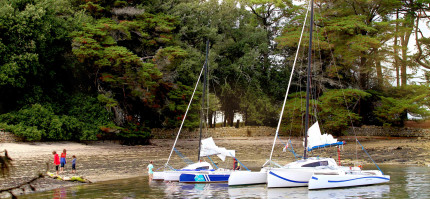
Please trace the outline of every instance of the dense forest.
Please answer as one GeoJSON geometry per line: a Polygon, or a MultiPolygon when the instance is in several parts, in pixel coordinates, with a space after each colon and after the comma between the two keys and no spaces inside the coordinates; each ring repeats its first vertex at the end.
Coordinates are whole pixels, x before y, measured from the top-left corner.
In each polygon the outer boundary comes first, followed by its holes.
{"type": "MultiPolygon", "coordinates": [[[[89,140],[119,138],[135,144],[148,142],[151,128],[175,128],[179,127],[205,59],[205,44],[209,40],[209,98],[208,117],[212,118],[215,112],[224,112],[225,118],[224,125],[232,126],[234,114],[240,112],[246,125],[276,126],[288,83],[307,9],[307,1],[275,0],[38,0],[1,0],[0,6],[0,127],[28,140],[89,140]]],[[[325,131],[341,134],[352,123],[357,126],[365,124],[391,126],[402,126],[408,115],[423,118],[428,117],[430,101],[430,40],[428,33],[430,0],[322,0],[316,2],[313,45],[312,94],[312,118],[318,118],[325,131]]],[[[302,127],[307,51],[309,37],[304,34],[283,119],[283,131],[301,132],[302,127]]],[[[200,85],[185,124],[186,129],[198,127],[202,89],[200,85]]],[[[208,126],[214,126],[211,118],[208,126]]],[[[309,32],[309,24],[304,31],[309,32]]]]}

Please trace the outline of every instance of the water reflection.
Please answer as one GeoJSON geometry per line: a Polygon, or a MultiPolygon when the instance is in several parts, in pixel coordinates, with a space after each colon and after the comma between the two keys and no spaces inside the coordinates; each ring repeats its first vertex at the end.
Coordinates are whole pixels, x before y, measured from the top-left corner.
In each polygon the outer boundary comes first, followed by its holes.
{"type": "Polygon", "coordinates": [[[360,187],[356,187],[340,189],[335,189],[317,190],[309,191],[307,187],[289,188],[267,188],[263,185],[259,186],[239,187],[228,187],[229,198],[268,198],[272,199],[277,198],[284,198],[288,196],[288,198],[307,198],[311,199],[328,198],[336,198],[340,199],[345,198],[381,198],[390,192],[390,188],[389,185],[381,185],[360,187]]]}
{"type": "Polygon", "coordinates": [[[413,168],[405,168],[405,177],[406,185],[405,189],[408,194],[409,198],[430,198],[430,194],[427,190],[430,190],[430,176],[429,169],[424,167],[417,167],[413,168]]]}
{"type": "Polygon", "coordinates": [[[53,190],[53,197],[51,198],[56,199],[67,199],[67,192],[66,188],[62,187],[63,188],[60,188],[53,190]]]}
{"type": "Polygon", "coordinates": [[[308,196],[309,199],[326,198],[335,198],[339,199],[348,198],[383,198],[383,196],[389,193],[390,189],[389,185],[374,185],[372,186],[355,187],[347,188],[337,189],[315,190],[309,191],[308,196]]]}
{"type": "Polygon", "coordinates": [[[216,196],[224,196],[225,194],[224,190],[228,189],[228,184],[224,183],[206,184],[190,184],[174,182],[170,182],[172,183],[165,183],[165,195],[167,198],[176,197],[195,197],[197,196],[201,198],[208,198],[216,196]]]}
{"type": "Polygon", "coordinates": [[[382,169],[386,174],[391,175],[391,181],[386,184],[378,185],[337,189],[317,190],[309,191],[307,187],[291,188],[268,188],[264,185],[230,187],[225,183],[221,184],[190,184],[174,182],[173,183],[157,182],[152,182],[148,183],[148,177],[143,177],[105,182],[57,189],[45,192],[20,196],[20,199],[25,198],[45,198],[49,199],[56,198],[62,199],[67,198],[270,198],[306,198],[310,199],[319,198],[430,198],[430,181],[430,168],[426,167],[403,167],[397,166],[385,166],[382,169]]]}
{"type": "Polygon", "coordinates": [[[233,187],[229,187],[228,189],[228,193],[230,198],[264,198],[266,195],[266,186],[264,185],[254,185],[252,186],[247,186],[233,187]]]}

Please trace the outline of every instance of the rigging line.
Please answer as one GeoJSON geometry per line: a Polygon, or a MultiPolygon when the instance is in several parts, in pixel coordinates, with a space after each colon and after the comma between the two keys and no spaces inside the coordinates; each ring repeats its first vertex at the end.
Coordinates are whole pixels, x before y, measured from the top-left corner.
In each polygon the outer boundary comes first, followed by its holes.
{"type": "MultiPolygon", "coordinates": [[[[321,77],[319,80],[319,84],[322,91],[323,86],[323,82],[322,84],[324,77],[323,64],[321,52],[321,40],[319,39],[317,39],[316,44],[317,42],[317,47],[318,51],[315,52],[316,55],[316,52],[320,52],[318,53],[319,57],[319,64],[321,73],[320,77],[321,77]]],[[[319,26],[317,25],[315,26],[316,32],[315,30],[316,36],[316,38],[320,38],[321,35],[319,31],[320,31],[319,26]]],[[[317,120],[318,122],[318,118],[319,118],[317,109],[315,109],[314,113],[317,120]]],[[[324,125],[323,126],[321,122],[321,124],[319,124],[322,131],[323,132],[325,132],[324,125]]],[[[321,9],[317,9],[317,13],[318,12],[320,17],[322,16],[320,10],[321,9]]],[[[316,21],[317,24],[320,20],[319,19],[314,21],[316,21]]],[[[317,18],[318,16],[319,15],[314,16],[317,18]]],[[[316,101],[315,103],[317,103],[316,101]]]]}
{"type": "Polygon", "coordinates": [[[282,109],[280,115],[279,122],[278,120],[278,125],[276,131],[275,136],[272,147],[269,160],[271,161],[277,137],[278,137],[280,126],[282,119],[283,114],[290,87],[297,59],[299,51],[302,38],[306,22],[309,10],[310,9],[307,9],[306,14],[303,25],[300,38],[299,40],[298,47],[295,57],[293,65],[291,72],[289,81],[287,89],[283,103],[282,109]]]}
{"type": "Polygon", "coordinates": [[[219,168],[215,163],[210,157],[211,156],[207,156],[207,157],[212,163],[216,168],[216,169],[220,169],[219,168]]]}
{"type": "MultiPolygon", "coordinates": [[[[206,129],[205,128],[206,132],[206,135],[208,135],[209,121],[209,87],[210,89],[209,82],[210,82],[209,79],[209,71],[207,68],[207,81],[206,79],[207,83],[207,100],[206,115],[205,119],[206,129]]],[[[207,63],[207,67],[209,68],[209,63],[207,63]]],[[[209,62],[208,60],[207,62],[209,62]]]]}
{"type": "Polygon", "coordinates": [[[312,58],[312,48],[313,28],[314,24],[313,19],[314,13],[313,8],[314,10],[314,3],[313,5],[314,0],[311,0],[311,11],[310,20],[309,37],[308,56],[307,76],[306,96],[306,106],[305,123],[305,127],[304,152],[303,159],[307,159],[307,144],[308,140],[307,139],[308,135],[309,121],[309,114],[310,86],[311,80],[312,58]]]}
{"type": "MultiPolygon", "coordinates": [[[[300,99],[299,104],[300,105],[299,107],[298,114],[301,115],[302,100],[301,89],[301,80],[299,76],[298,81],[298,86],[296,88],[296,94],[298,91],[299,99],[300,99]]],[[[292,132],[294,119],[294,111],[292,115],[291,113],[291,118],[289,134],[289,140],[292,136],[292,132]]],[[[298,104],[293,102],[293,109],[291,110],[296,110],[297,106],[296,105],[298,104]]],[[[302,68],[303,66],[303,59],[301,59],[300,64],[301,65],[297,68],[302,68]]],[[[301,128],[299,131],[301,136],[301,128]]],[[[297,99],[297,96],[296,97],[297,99]]]]}
{"type": "Polygon", "coordinates": [[[207,39],[206,44],[205,62],[204,69],[203,87],[202,92],[202,99],[200,115],[199,134],[200,135],[199,138],[198,157],[198,161],[200,161],[201,147],[202,129],[203,124],[201,123],[203,122],[202,119],[204,120],[204,109],[203,109],[205,105],[205,98],[207,83],[208,64],[209,43],[209,41],[207,39]]]}
{"type": "Polygon", "coordinates": [[[359,143],[364,151],[376,166],[378,168],[382,175],[383,175],[383,172],[382,171],[376,163],[372,158],[364,147],[362,144],[361,146],[361,144],[356,137],[356,142],[359,143]]]}
{"type": "MultiPolygon", "coordinates": [[[[345,93],[343,89],[342,90],[342,85],[340,79],[339,71],[337,67],[336,66],[336,62],[333,51],[331,50],[330,49],[330,53],[332,60],[334,64],[335,69],[337,76],[338,81],[341,88],[340,90],[341,90],[344,100],[345,104],[347,108],[349,107],[347,102],[345,93]]],[[[353,133],[356,140],[355,146],[356,145],[355,149],[356,151],[356,160],[358,160],[358,146],[357,141],[359,144],[353,123],[352,118],[350,114],[348,114],[348,117],[350,121],[353,133]]],[[[330,41],[328,35],[325,35],[327,39],[327,41],[330,45],[330,41]]],[[[363,149],[365,148],[363,147],[362,147],[363,149]]],[[[370,155],[369,156],[370,158],[370,155]]]]}
{"type": "Polygon", "coordinates": [[[193,162],[182,154],[180,151],[175,148],[174,149],[174,150],[184,161],[185,162],[189,165],[195,163],[193,162]]]}
{"type": "Polygon", "coordinates": [[[201,77],[204,69],[205,67],[206,62],[205,62],[201,70],[197,81],[192,95],[186,110],[185,114],[183,118],[179,129],[173,146],[170,153],[169,157],[165,165],[168,165],[169,162],[172,154],[175,147],[180,134],[182,128],[188,112],[193,99],[195,93],[201,77]]]}

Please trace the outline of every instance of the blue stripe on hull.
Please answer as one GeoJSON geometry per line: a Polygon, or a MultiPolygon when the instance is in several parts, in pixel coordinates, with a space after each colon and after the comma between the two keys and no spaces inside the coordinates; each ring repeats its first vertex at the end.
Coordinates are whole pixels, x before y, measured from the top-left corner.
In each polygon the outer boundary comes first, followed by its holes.
{"type": "Polygon", "coordinates": [[[334,181],[332,180],[328,180],[329,183],[338,183],[350,181],[362,179],[369,178],[373,178],[387,180],[389,181],[390,180],[389,178],[381,177],[359,177],[361,178],[356,178],[345,180],[334,181]]]}
{"type": "Polygon", "coordinates": [[[228,180],[230,176],[230,174],[181,174],[179,180],[179,182],[228,182],[228,180]]]}
{"type": "Polygon", "coordinates": [[[308,181],[297,181],[285,178],[280,176],[276,174],[271,171],[268,173],[279,178],[283,180],[295,183],[308,183],[308,181]]]}

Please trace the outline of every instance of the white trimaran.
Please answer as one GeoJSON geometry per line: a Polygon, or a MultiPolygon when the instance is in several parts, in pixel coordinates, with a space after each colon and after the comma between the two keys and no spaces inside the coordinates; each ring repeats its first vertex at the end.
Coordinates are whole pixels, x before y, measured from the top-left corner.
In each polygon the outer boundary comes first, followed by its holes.
{"type": "MultiPolygon", "coordinates": [[[[211,164],[207,162],[201,161],[201,157],[208,157],[211,155],[217,155],[223,162],[226,156],[235,156],[235,151],[216,146],[212,138],[211,137],[203,140],[201,140],[202,134],[202,128],[203,108],[202,109],[200,124],[200,130],[198,156],[198,161],[178,170],[173,169],[169,164],[170,159],[174,150],[180,134],[182,128],[194,96],[194,95],[203,72],[204,70],[204,80],[202,102],[202,107],[205,103],[205,97],[206,83],[206,79],[208,71],[208,54],[209,42],[207,42],[206,47],[206,56],[205,63],[200,73],[190,100],[174,143],[171,150],[169,157],[166,163],[164,168],[168,169],[161,172],[154,172],[153,180],[175,181],[179,181],[182,174],[198,174],[205,175],[205,179],[208,174],[217,175],[217,174],[224,175],[229,175],[230,171],[227,169],[220,169],[214,170],[211,164]]],[[[196,181],[201,181],[199,177],[196,181]]]]}
{"type": "MultiPolygon", "coordinates": [[[[309,123],[309,96],[312,48],[313,12],[313,0],[311,0],[310,5],[311,10],[310,31],[308,58],[307,80],[306,93],[306,109],[305,124],[306,134],[304,143],[305,147],[304,152],[303,159],[293,162],[281,167],[273,168],[270,166],[264,166],[268,163],[272,164],[272,157],[275,143],[277,138],[292,77],[293,71],[291,73],[290,80],[285,97],[269,160],[265,164],[260,172],[231,174],[229,181],[229,185],[239,185],[263,183],[267,182],[267,187],[288,187],[307,186],[311,189],[317,189],[343,187],[376,184],[390,181],[390,176],[384,175],[381,170],[363,170],[359,167],[348,167],[338,166],[335,160],[331,158],[307,157],[306,152],[311,150],[328,146],[335,146],[345,144],[343,142],[339,142],[330,135],[326,134],[321,135],[318,123],[318,121],[308,129],[309,123]]],[[[297,54],[295,59],[292,71],[294,70],[297,54]]],[[[300,46],[301,37],[298,45],[300,46]]]]}

